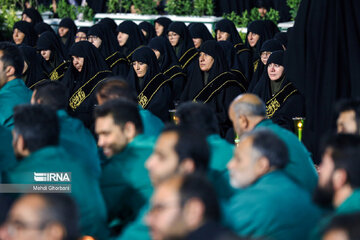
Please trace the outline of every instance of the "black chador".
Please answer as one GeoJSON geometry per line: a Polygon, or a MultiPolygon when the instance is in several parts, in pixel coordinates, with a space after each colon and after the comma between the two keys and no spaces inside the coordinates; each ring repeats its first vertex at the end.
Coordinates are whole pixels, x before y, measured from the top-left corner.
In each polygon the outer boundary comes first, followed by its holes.
{"type": "Polygon", "coordinates": [[[137,68],[137,64],[133,64],[133,67],[131,67],[127,80],[130,86],[132,86],[135,90],[138,96],[137,97],[138,103],[145,109],[147,109],[157,116],[165,122],[169,120],[169,114],[168,110],[172,107],[171,104],[171,96],[170,79],[166,79],[161,72],[154,52],[148,47],[144,46],[136,50],[132,56],[132,63],[136,62],[142,64],[142,66],[146,64],[147,66],[146,72],[143,76],[135,71],[135,68],[137,68]]]}
{"type": "Polygon", "coordinates": [[[70,61],[66,57],[64,50],[59,38],[52,32],[48,31],[41,34],[37,42],[37,51],[47,50],[51,50],[50,57],[47,61],[43,58],[42,64],[45,71],[49,79],[54,80],[61,80],[64,76],[66,71],[70,65],[70,61]]]}
{"type": "Polygon", "coordinates": [[[36,43],[38,37],[34,28],[31,24],[25,21],[19,21],[15,23],[13,27],[13,30],[17,29],[23,33],[24,33],[25,36],[23,40],[20,44],[22,44],[33,47],[37,44],[36,43]]]}
{"type": "Polygon", "coordinates": [[[236,28],[235,24],[231,21],[227,19],[223,19],[217,23],[215,27],[216,35],[216,40],[219,40],[217,34],[218,30],[222,31],[220,32],[225,32],[229,34],[229,38],[226,40],[232,43],[235,49],[240,65],[240,69],[239,69],[245,76],[248,80],[251,76],[251,73],[249,69],[251,69],[251,56],[250,49],[244,45],[242,40],[236,28]]]}
{"type": "Polygon", "coordinates": [[[154,22],[154,26],[156,23],[162,26],[163,28],[163,32],[159,35],[157,36],[167,37],[167,31],[169,26],[172,22],[172,20],[166,17],[161,17],[157,18],[154,22]]]}
{"type": "Polygon", "coordinates": [[[110,69],[114,75],[122,76],[122,77],[126,78],[128,72],[129,66],[129,62],[126,57],[119,52],[119,46],[115,36],[112,31],[108,26],[103,23],[98,24],[94,25],[89,29],[87,33],[88,37],[99,38],[101,39],[101,43],[98,49],[104,58],[110,69]]]}
{"type": "Polygon", "coordinates": [[[268,73],[268,69],[270,64],[276,64],[284,67],[283,60],[284,51],[274,51],[270,56],[265,67],[265,72],[253,91],[253,93],[258,95],[266,104],[266,109],[268,118],[272,119],[272,121],[292,131],[294,130],[294,126],[292,118],[297,117],[304,117],[305,112],[304,111],[304,99],[303,97],[293,83],[286,78],[285,69],[281,76],[277,79],[271,80],[268,73]]]}
{"type": "Polygon", "coordinates": [[[157,51],[161,54],[158,58],[158,62],[160,67],[160,70],[164,75],[166,79],[171,79],[170,84],[172,89],[172,93],[173,99],[176,103],[180,98],[180,96],[185,85],[186,79],[186,75],[183,71],[172,47],[167,39],[163,37],[154,37],[148,45],[152,49],[157,51]]]}
{"type": "Polygon", "coordinates": [[[202,71],[198,63],[196,68],[194,69],[189,77],[181,98],[182,101],[190,101],[202,102],[210,105],[216,113],[219,123],[222,136],[225,136],[226,131],[231,127],[231,123],[228,117],[228,107],[234,98],[245,91],[245,87],[244,85],[246,82],[245,78],[239,79],[229,71],[224,52],[221,46],[214,40],[211,40],[204,43],[200,50],[200,63],[203,64],[201,55],[206,54],[212,57],[213,62],[209,70],[202,71]]]}
{"type": "Polygon", "coordinates": [[[80,41],[72,46],[69,53],[72,57],[76,56],[84,59],[82,67],[80,71],[74,66],[74,60],[68,69],[63,80],[64,83],[68,90],[69,101],[68,102],[68,109],[70,114],[82,120],[87,128],[91,128],[93,125],[93,110],[96,103],[96,99],[94,91],[97,85],[107,77],[111,75],[111,72],[99,51],[93,44],[87,41],[80,41]]]}
{"type": "Polygon", "coordinates": [[[154,26],[150,23],[146,21],[144,21],[139,24],[139,27],[143,32],[146,43],[150,43],[149,42],[152,38],[156,37],[156,34],[154,26]]]}
{"type": "Polygon", "coordinates": [[[38,36],[39,36],[43,33],[47,31],[51,31],[51,32],[55,33],[55,32],[49,24],[42,22],[40,22],[36,24],[34,28],[38,36]]]}
{"type": "MultiPolygon", "coordinates": [[[[201,39],[202,43],[201,44],[209,40],[214,40],[214,39],[207,27],[206,27],[204,23],[194,23],[188,26],[189,30],[189,31],[192,38],[197,38],[201,39]]],[[[200,48],[202,46],[200,45],[199,47],[195,46],[196,48],[200,48]]]]}
{"type": "Polygon", "coordinates": [[[195,48],[189,31],[185,24],[182,22],[175,22],[171,23],[168,29],[168,34],[170,31],[174,32],[180,36],[178,43],[173,48],[180,64],[184,71],[188,74],[193,67],[196,62],[197,62],[198,52],[195,48]]]}
{"type": "Polygon", "coordinates": [[[30,47],[25,45],[21,45],[20,44],[19,49],[22,53],[27,67],[26,68],[25,72],[23,74],[23,79],[25,82],[26,86],[32,89],[37,83],[42,81],[43,80],[47,79],[47,76],[42,67],[42,57],[37,54],[36,50],[32,47],[30,47]]]}
{"type": "Polygon", "coordinates": [[[75,41],[75,37],[77,30],[77,28],[74,22],[71,18],[65,18],[61,20],[59,24],[59,28],[62,27],[67,28],[70,30],[64,36],[60,38],[61,42],[63,45],[65,53],[67,54],[74,43],[75,41]]]}
{"type": "Polygon", "coordinates": [[[32,8],[27,8],[23,11],[22,15],[26,14],[31,20],[31,23],[34,28],[36,24],[43,22],[43,19],[41,15],[36,9],[32,8]]]}
{"type": "Polygon", "coordinates": [[[104,18],[102,19],[101,19],[99,23],[107,25],[107,27],[111,29],[111,30],[116,37],[117,33],[117,25],[115,21],[113,19],[109,18],[104,18]]]}

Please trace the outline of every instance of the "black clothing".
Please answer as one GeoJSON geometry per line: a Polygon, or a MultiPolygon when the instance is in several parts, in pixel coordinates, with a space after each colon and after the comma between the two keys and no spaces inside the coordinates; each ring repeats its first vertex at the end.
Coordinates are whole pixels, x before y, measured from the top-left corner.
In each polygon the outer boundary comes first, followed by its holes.
{"type": "Polygon", "coordinates": [[[32,21],[31,23],[33,27],[37,24],[44,21],[43,20],[43,19],[41,15],[36,9],[32,8],[27,8],[23,11],[22,15],[26,14],[32,21]]]}
{"type": "Polygon", "coordinates": [[[205,24],[201,23],[194,23],[189,26],[189,31],[192,38],[198,38],[202,39],[202,43],[203,43],[208,40],[214,40],[213,36],[212,35],[209,31],[205,24]]]}
{"type": "Polygon", "coordinates": [[[130,86],[136,91],[137,95],[138,103],[145,109],[147,109],[157,116],[163,121],[165,122],[169,121],[169,114],[168,110],[171,109],[171,91],[169,83],[170,79],[165,79],[164,75],[160,71],[160,69],[154,52],[148,47],[141,47],[136,50],[132,56],[132,62],[136,61],[146,63],[148,67],[145,75],[140,79],[138,78],[136,73],[133,67],[131,67],[127,80],[130,86]]]}
{"type": "Polygon", "coordinates": [[[117,25],[115,21],[113,19],[109,18],[105,18],[101,19],[99,23],[107,25],[111,30],[114,34],[116,37],[117,33],[117,25]]]}
{"type": "Polygon", "coordinates": [[[129,36],[124,46],[120,47],[120,53],[126,56],[130,62],[131,56],[132,55],[135,49],[145,44],[145,40],[144,36],[139,27],[139,26],[132,21],[128,20],[124,21],[125,22],[120,23],[117,29],[117,32],[120,32],[128,34],[129,36]]]}
{"type": "Polygon", "coordinates": [[[65,36],[61,37],[61,40],[66,54],[68,54],[69,51],[75,41],[75,37],[77,30],[77,28],[74,22],[71,18],[65,18],[61,20],[59,24],[59,28],[62,27],[68,28],[69,30],[67,34],[65,36]]]}
{"type": "Polygon", "coordinates": [[[34,27],[29,23],[25,21],[19,21],[15,23],[13,27],[13,30],[17,29],[24,33],[25,35],[25,36],[21,44],[24,44],[33,47],[36,45],[37,37],[34,27]]]}
{"type": "Polygon", "coordinates": [[[184,239],[185,240],[236,240],[240,240],[240,238],[230,231],[218,223],[214,222],[208,222],[203,225],[197,229],[189,233],[184,239]]]}
{"type": "Polygon", "coordinates": [[[108,1],[102,0],[87,0],[87,2],[90,8],[92,8],[95,13],[105,13],[106,11],[106,2],[108,1]]]}
{"type": "Polygon", "coordinates": [[[161,17],[157,18],[154,22],[154,26],[156,22],[157,23],[164,27],[163,31],[161,35],[161,36],[166,37],[166,33],[167,35],[169,25],[172,23],[172,20],[168,19],[170,18],[165,17],[161,17]]]}
{"type": "Polygon", "coordinates": [[[234,12],[238,14],[239,16],[243,11],[247,10],[249,12],[254,6],[254,1],[244,0],[216,0],[214,3],[215,7],[214,11],[216,16],[223,16],[223,14],[228,13],[234,12]]]}
{"type": "Polygon", "coordinates": [[[86,34],[87,36],[88,30],[91,28],[89,27],[81,27],[77,30],[77,34],[78,32],[82,32],[86,34]]]}
{"type": "Polygon", "coordinates": [[[78,118],[84,122],[85,126],[91,129],[93,125],[93,110],[96,103],[96,99],[94,90],[96,86],[106,78],[112,74],[99,51],[93,44],[87,41],[80,41],[72,46],[69,53],[70,55],[84,58],[83,66],[80,73],[71,63],[68,69],[63,80],[66,87],[68,89],[69,103],[68,109],[70,114],[78,118]]]}
{"type": "Polygon", "coordinates": [[[281,44],[285,46],[285,48],[287,48],[288,38],[288,33],[284,32],[279,32],[274,35],[274,39],[278,40],[281,44]]]}
{"type": "Polygon", "coordinates": [[[146,37],[144,34],[145,41],[147,45],[151,39],[157,36],[156,35],[156,34],[154,26],[150,23],[146,21],[144,21],[139,24],[140,29],[146,32],[147,33],[146,37]]]}
{"type": "Polygon", "coordinates": [[[291,20],[290,9],[291,8],[287,5],[287,1],[285,0],[272,0],[272,5],[275,10],[279,11],[279,13],[280,17],[279,22],[286,22],[291,20]]]}
{"type": "Polygon", "coordinates": [[[55,33],[55,32],[50,25],[44,22],[39,22],[41,23],[37,23],[34,28],[35,28],[35,30],[38,36],[42,34],[43,32],[50,31],[55,33]]]}

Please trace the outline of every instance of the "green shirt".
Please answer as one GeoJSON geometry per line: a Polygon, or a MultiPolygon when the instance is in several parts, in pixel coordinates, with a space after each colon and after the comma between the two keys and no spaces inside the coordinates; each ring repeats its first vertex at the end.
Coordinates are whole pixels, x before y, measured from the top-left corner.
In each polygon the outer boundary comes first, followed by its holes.
{"type": "Polygon", "coordinates": [[[283,140],[287,147],[289,152],[289,162],[283,171],[286,173],[297,183],[311,194],[312,194],[317,185],[318,180],[318,176],[312,160],[310,154],[306,148],[298,139],[295,134],[283,128],[278,125],[267,119],[260,122],[255,128],[256,129],[263,127],[269,129],[274,133],[282,140],[283,140]]]}
{"type": "Polygon", "coordinates": [[[0,137],[1,141],[0,148],[0,183],[2,182],[1,177],[2,172],[8,171],[10,169],[15,166],[17,162],[14,153],[12,145],[12,136],[11,131],[2,126],[0,126],[0,137]]]}
{"type": "Polygon", "coordinates": [[[12,128],[13,124],[13,108],[20,104],[30,103],[32,92],[31,90],[27,88],[23,80],[18,78],[6,83],[0,90],[0,125],[4,126],[8,128],[12,128]]]}
{"type": "Polygon", "coordinates": [[[9,171],[5,176],[6,182],[16,184],[34,184],[34,172],[44,173],[45,172],[71,172],[71,194],[78,206],[80,219],[80,225],[82,230],[82,234],[90,235],[100,239],[107,239],[106,218],[107,220],[105,204],[100,191],[98,180],[86,171],[81,164],[71,157],[61,147],[49,146],[50,147],[45,147],[32,153],[27,157],[20,160],[15,168],[9,171]]]}
{"type": "Polygon", "coordinates": [[[312,202],[310,194],[299,186],[289,178],[286,174],[279,170],[264,175],[251,185],[243,189],[238,190],[229,201],[224,204],[224,223],[240,236],[269,239],[284,240],[300,240],[307,239],[310,232],[320,217],[320,212],[312,202]]]}
{"type": "Polygon", "coordinates": [[[227,164],[231,159],[233,155],[234,149],[235,146],[229,143],[225,140],[221,138],[218,134],[212,134],[207,137],[207,141],[209,145],[210,149],[210,163],[209,168],[215,170],[223,172],[223,171],[227,171],[227,167],[226,166],[227,164]]]}
{"type": "Polygon", "coordinates": [[[144,135],[153,136],[158,136],[161,132],[164,127],[164,123],[158,117],[153,114],[148,110],[144,109],[140,106],[139,108],[139,112],[143,123],[144,133],[144,135]]]}

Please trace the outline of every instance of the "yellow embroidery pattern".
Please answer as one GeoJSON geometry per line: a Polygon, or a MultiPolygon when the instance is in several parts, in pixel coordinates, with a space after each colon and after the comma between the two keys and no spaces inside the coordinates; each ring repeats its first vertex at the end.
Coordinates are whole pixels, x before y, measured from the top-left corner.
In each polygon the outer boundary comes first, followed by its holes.
{"type": "Polygon", "coordinates": [[[266,113],[269,119],[270,118],[271,118],[278,109],[280,107],[280,103],[278,102],[276,98],[270,102],[266,107],[266,113]]]}
{"type": "Polygon", "coordinates": [[[139,99],[139,101],[138,101],[140,105],[144,108],[147,106],[148,102],[148,98],[142,93],[140,93],[138,97],[139,99]]]}
{"type": "Polygon", "coordinates": [[[57,71],[55,69],[50,75],[50,80],[54,80],[52,81],[57,80],[58,80],[59,76],[57,71]]]}

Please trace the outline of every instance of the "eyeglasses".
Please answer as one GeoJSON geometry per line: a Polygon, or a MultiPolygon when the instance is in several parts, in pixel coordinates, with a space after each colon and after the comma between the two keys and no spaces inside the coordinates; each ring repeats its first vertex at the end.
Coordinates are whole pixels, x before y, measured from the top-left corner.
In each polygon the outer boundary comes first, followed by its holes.
{"type": "Polygon", "coordinates": [[[87,40],[87,39],[86,35],[85,37],[81,36],[75,36],[75,38],[80,40],[83,41],[87,40]]]}
{"type": "Polygon", "coordinates": [[[97,40],[99,37],[97,36],[90,36],[86,39],[89,41],[97,40]]]}
{"type": "Polygon", "coordinates": [[[261,53],[261,57],[265,58],[263,57],[269,57],[270,56],[272,52],[267,52],[265,51],[261,53]]]}

